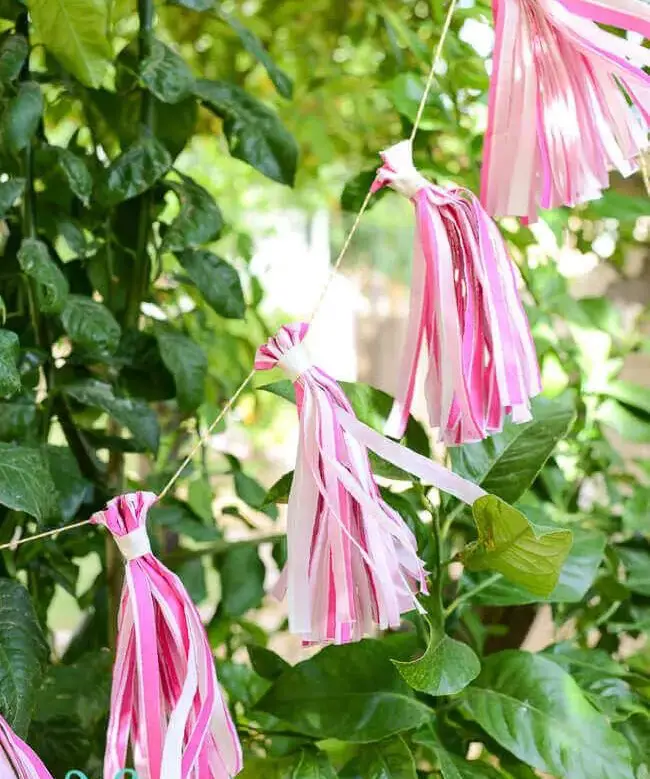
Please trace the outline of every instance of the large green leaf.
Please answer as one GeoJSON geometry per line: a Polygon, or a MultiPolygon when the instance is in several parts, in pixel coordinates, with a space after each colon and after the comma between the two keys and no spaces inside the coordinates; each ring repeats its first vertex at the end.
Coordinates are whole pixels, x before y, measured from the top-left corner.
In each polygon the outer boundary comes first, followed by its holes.
{"type": "Polygon", "coordinates": [[[62,324],[72,341],[91,353],[100,355],[111,354],[117,349],[120,340],[121,328],[108,308],[89,297],[78,295],[69,295],[61,315],[62,324]]]}
{"type": "Polygon", "coordinates": [[[407,683],[414,689],[435,696],[455,694],[465,688],[480,672],[480,661],[472,649],[468,645],[452,639],[431,625],[429,641],[425,654],[417,660],[410,662],[392,661],[407,683]]]}
{"type": "Polygon", "coordinates": [[[134,142],[131,146],[112,162],[107,170],[99,192],[99,197],[106,205],[111,206],[135,197],[152,187],[171,167],[172,159],[165,146],[154,137],[142,137],[134,142]]]}
{"type": "Polygon", "coordinates": [[[93,485],[81,473],[75,457],[71,450],[64,446],[47,445],[46,450],[46,455],[50,473],[58,495],[58,501],[61,518],[65,521],[71,521],[76,515],[82,504],[93,496],[93,485]]]}
{"type": "Polygon", "coordinates": [[[256,99],[234,84],[218,81],[199,80],[196,84],[195,92],[208,108],[221,118],[231,154],[235,157],[247,163],[268,177],[280,183],[293,185],[298,160],[298,147],[295,140],[282,124],[278,116],[256,99]]]}
{"type": "Polygon", "coordinates": [[[647,413],[643,411],[608,397],[598,408],[596,414],[597,420],[613,429],[626,440],[638,443],[650,443],[650,418],[647,413]]]}
{"type": "Polygon", "coordinates": [[[165,103],[176,104],[188,97],[192,92],[195,79],[189,67],[179,55],[157,39],[153,44],[151,54],[141,63],[140,72],[140,78],[147,88],[160,100],[165,103]]]}
{"type": "Polygon", "coordinates": [[[18,260],[23,273],[35,281],[37,295],[41,310],[45,313],[59,313],[63,310],[68,294],[68,283],[66,278],[55,262],[51,258],[47,247],[42,241],[32,238],[25,238],[22,242],[18,254],[18,260]]]}
{"type": "Polygon", "coordinates": [[[153,526],[160,525],[168,530],[198,542],[213,542],[221,538],[221,533],[214,524],[210,526],[203,523],[189,505],[180,501],[167,499],[164,503],[154,505],[149,514],[149,520],[153,526]]]}
{"type": "Polygon", "coordinates": [[[631,591],[645,596],[650,597],[650,554],[645,550],[621,547],[616,547],[617,553],[625,568],[625,572],[626,576],[625,581],[626,585],[631,591]]]}
{"type": "Polygon", "coordinates": [[[507,423],[502,433],[491,437],[481,442],[450,448],[450,454],[453,470],[457,473],[480,485],[487,491],[502,498],[510,503],[516,502],[532,483],[557,444],[569,431],[575,419],[575,401],[569,393],[554,399],[538,398],[532,402],[533,421],[522,425],[507,423]]]}
{"type": "Polygon", "coordinates": [[[236,270],[224,260],[205,250],[193,250],[189,249],[178,255],[179,261],[208,304],[219,314],[224,317],[238,319],[243,318],[246,306],[240,280],[236,270]]]}
{"type": "Polygon", "coordinates": [[[414,742],[424,746],[438,764],[443,779],[499,779],[505,776],[491,766],[481,761],[468,761],[456,754],[449,752],[443,745],[432,724],[427,724],[414,735],[414,742]]]}
{"type": "Polygon", "coordinates": [[[219,208],[209,193],[190,178],[183,176],[179,182],[170,182],[170,186],[179,198],[180,204],[180,211],[165,234],[163,240],[163,251],[177,252],[190,247],[196,247],[216,239],[223,228],[223,219],[219,208]]]}
{"type": "Polygon", "coordinates": [[[292,81],[287,75],[273,60],[257,36],[235,17],[220,11],[221,18],[227,23],[240,39],[245,49],[263,65],[279,94],[288,99],[292,98],[293,86],[292,81]]]}
{"type": "Polygon", "coordinates": [[[417,775],[414,760],[410,750],[402,738],[398,736],[378,743],[361,747],[357,756],[343,767],[338,774],[341,779],[417,779],[417,775]]]}
{"type": "Polygon", "coordinates": [[[44,667],[48,654],[48,649],[26,589],[16,582],[6,579],[0,579],[0,713],[19,736],[25,737],[34,705],[36,692],[41,682],[44,667]]]}
{"type": "Polygon", "coordinates": [[[4,39],[0,47],[0,84],[7,84],[17,79],[29,52],[29,46],[25,37],[17,34],[4,39]]]}
{"type": "Polygon", "coordinates": [[[201,347],[185,335],[175,331],[159,329],[155,332],[163,362],[174,378],[179,406],[183,411],[193,411],[203,402],[207,372],[207,358],[201,347]]]}
{"type": "Polygon", "coordinates": [[[25,180],[21,178],[10,178],[5,181],[0,183],[0,218],[4,216],[15,203],[18,198],[23,192],[25,184],[25,180]]]}
{"type": "Polygon", "coordinates": [[[13,395],[20,390],[21,386],[20,376],[17,366],[20,348],[18,336],[13,332],[8,330],[0,329],[0,396],[4,397],[13,395]]]}
{"type": "Polygon", "coordinates": [[[250,644],[247,648],[250,660],[254,670],[261,677],[270,681],[274,681],[278,678],[291,667],[284,659],[272,651],[265,647],[250,644]]]}
{"type": "Polygon", "coordinates": [[[238,775],[238,779],[336,779],[336,773],[325,753],[305,750],[285,757],[268,757],[262,758],[252,757],[246,760],[243,772],[238,775]]]}
{"type": "Polygon", "coordinates": [[[27,147],[35,133],[43,112],[43,98],[40,86],[33,82],[22,82],[17,94],[10,102],[2,117],[2,141],[8,151],[14,153],[21,151],[27,147]]]}
{"type": "Polygon", "coordinates": [[[0,504],[17,511],[22,511],[42,522],[56,515],[56,490],[51,478],[43,452],[39,449],[0,443],[0,504]]]}
{"type": "Polygon", "coordinates": [[[481,675],[462,695],[467,712],[493,738],[523,761],[540,770],[556,776],[574,779],[633,779],[629,750],[623,738],[612,729],[604,716],[590,705],[574,680],[555,663],[541,656],[515,650],[511,650],[486,657],[481,675]]]}
{"type": "Polygon", "coordinates": [[[78,383],[65,386],[63,390],[65,394],[82,404],[98,408],[108,414],[131,432],[135,440],[142,443],[153,452],[157,451],[159,439],[159,430],[157,418],[155,412],[142,400],[116,396],[109,384],[93,379],[89,379],[78,383]]]}
{"type": "Polygon", "coordinates": [[[57,153],[59,166],[65,177],[72,192],[87,206],[89,203],[93,185],[92,177],[83,159],[69,150],[62,148],[57,148],[57,153]]]}
{"type": "Polygon", "coordinates": [[[264,586],[265,568],[259,557],[258,547],[251,544],[233,544],[219,561],[219,570],[221,581],[221,593],[220,612],[229,617],[236,617],[240,616],[250,609],[259,607],[264,596],[264,586]]]}
{"type": "Polygon", "coordinates": [[[299,731],[317,738],[332,738],[352,742],[366,742],[377,741],[418,726],[428,717],[430,711],[427,706],[412,697],[412,693],[391,663],[384,648],[378,641],[365,640],[354,644],[325,648],[314,657],[299,664],[284,672],[257,705],[260,709],[278,717],[299,731]]]}
{"type": "Polygon", "coordinates": [[[85,85],[95,88],[100,87],[112,59],[112,49],[107,36],[109,15],[110,0],[27,0],[30,16],[38,37],[63,66],[85,85]]]}
{"type": "Polygon", "coordinates": [[[606,540],[606,536],[598,531],[573,529],[573,543],[560,572],[558,582],[548,597],[537,595],[504,579],[495,582],[490,586],[480,591],[474,598],[474,602],[489,605],[501,606],[527,604],[544,600],[548,602],[580,602],[594,581],[604,554],[606,540]]]}
{"type": "Polygon", "coordinates": [[[474,502],[472,510],[478,533],[478,540],[467,545],[461,554],[462,560],[469,571],[492,570],[501,573],[509,580],[542,597],[549,596],[557,584],[562,566],[571,548],[573,535],[570,530],[552,528],[542,529],[531,524],[523,514],[494,495],[487,495],[474,502]]]}

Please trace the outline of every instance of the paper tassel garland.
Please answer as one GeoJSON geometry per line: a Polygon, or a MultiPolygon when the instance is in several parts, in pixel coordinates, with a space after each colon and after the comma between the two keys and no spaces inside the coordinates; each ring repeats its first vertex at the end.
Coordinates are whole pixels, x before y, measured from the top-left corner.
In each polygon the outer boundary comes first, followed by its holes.
{"type": "Polygon", "coordinates": [[[376,451],[380,456],[469,503],[484,494],[483,490],[422,457],[384,438],[357,420],[344,393],[333,378],[312,364],[303,342],[309,327],[305,324],[285,326],[257,352],[255,366],[260,371],[280,366],[294,382],[300,427],[297,461],[288,505],[287,562],[275,594],[288,596],[289,629],[309,643],[324,642],[343,643],[358,640],[377,626],[383,629],[399,627],[401,613],[417,608],[416,591],[426,592],[425,572],[418,556],[415,538],[398,514],[382,500],[369,464],[367,447],[376,451]]]}
{"type": "Polygon", "coordinates": [[[139,779],[230,779],[242,769],[239,740],[217,683],[213,655],[199,615],[179,578],[165,567],[151,552],[145,524],[148,510],[157,499],[153,493],[138,492],[114,498],[105,510],[94,515],[93,522],[105,525],[112,534],[126,562],[124,584],[118,621],[118,631],[104,769],[104,776],[112,777],[125,767],[129,742],[139,779]]]}
{"type": "Polygon", "coordinates": [[[425,388],[431,425],[438,428],[440,439],[450,446],[479,440],[502,429],[505,414],[510,413],[516,423],[531,419],[529,399],[541,391],[539,371],[533,341],[519,295],[513,266],[498,229],[471,191],[459,188],[444,188],[431,184],[414,168],[410,141],[403,141],[381,153],[384,165],[378,171],[373,190],[387,185],[409,198],[415,206],[416,225],[409,320],[395,403],[385,431],[391,437],[402,438],[413,403],[416,375],[421,352],[425,348],[428,364],[425,388]]]}
{"type": "Polygon", "coordinates": [[[0,779],[54,779],[35,753],[15,734],[4,719],[0,715],[0,779]]]}
{"type": "Polygon", "coordinates": [[[496,33],[482,179],[482,203],[492,216],[521,216],[535,222],[538,208],[571,206],[600,197],[608,185],[609,171],[614,168],[627,176],[637,169],[636,157],[647,147],[647,134],[650,121],[650,78],[640,67],[650,65],[650,51],[639,44],[604,31],[595,22],[614,26],[650,37],[650,6],[642,0],[493,0],[496,33]]]}

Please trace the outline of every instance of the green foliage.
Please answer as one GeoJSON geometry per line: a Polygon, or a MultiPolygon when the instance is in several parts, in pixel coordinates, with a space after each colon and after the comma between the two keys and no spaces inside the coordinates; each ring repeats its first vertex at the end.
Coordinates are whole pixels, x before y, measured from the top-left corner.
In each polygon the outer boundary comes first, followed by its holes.
{"type": "MultiPolygon", "coordinates": [[[[250,370],[255,350],[277,325],[251,257],[261,211],[358,209],[376,173],[378,152],[410,133],[446,10],[445,3],[362,3],[187,0],[0,0],[0,492],[0,545],[44,529],[85,520],[119,490],[161,490],[250,370]]],[[[650,769],[650,666],[647,650],[626,654],[631,641],[650,629],[649,461],[626,462],[609,440],[610,429],[632,442],[650,443],[650,405],[648,389],[620,377],[624,359],[650,349],[607,297],[576,300],[550,251],[537,244],[533,230],[505,221],[502,229],[520,269],[546,391],[532,403],[532,421],[445,454],[451,467],[489,493],[470,509],[373,455],[382,496],[412,529],[428,571],[430,592],[398,631],[285,659],[287,624],[269,604],[264,587],[285,560],[283,509],[291,490],[292,472],[274,481],[243,453],[256,446],[275,456],[267,424],[282,399],[295,402],[294,386],[285,380],[246,390],[217,443],[194,455],[175,486],[149,513],[154,550],[212,615],[206,629],[244,747],[246,777],[309,779],[532,779],[538,770],[569,779],[642,779],[650,769]],[[531,655],[519,648],[542,603],[568,640],[531,655]],[[243,440],[236,418],[264,435],[243,440]]],[[[110,636],[116,615],[107,584],[115,575],[104,532],[90,525],[54,539],[0,553],[0,712],[37,751],[56,777],[76,766],[101,776],[112,662],[110,636]],[[71,615],[64,597],[84,614],[65,647],[59,628],[71,615]]],[[[489,0],[459,3],[415,145],[416,164],[430,178],[478,189],[487,83],[486,61],[466,40],[491,22],[489,0]]],[[[634,176],[588,206],[544,213],[543,233],[578,254],[599,254],[598,237],[612,239],[611,270],[647,252],[647,200],[634,176]]],[[[380,191],[345,257],[402,282],[408,275],[411,228],[392,193],[380,191]]],[[[360,420],[382,430],[393,401],[384,391],[361,382],[341,384],[360,420]]],[[[426,426],[411,418],[402,444],[425,457],[440,455],[426,426]]],[[[350,221],[332,218],[334,248],[350,221]]]]}

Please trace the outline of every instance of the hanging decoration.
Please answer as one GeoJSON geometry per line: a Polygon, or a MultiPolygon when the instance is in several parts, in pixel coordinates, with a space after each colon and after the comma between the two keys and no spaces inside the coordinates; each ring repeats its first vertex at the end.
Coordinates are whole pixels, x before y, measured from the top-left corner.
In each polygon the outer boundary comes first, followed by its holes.
{"type": "Polygon", "coordinates": [[[387,460],[470,503],[485,494],[483,490],[442,467],[390,441],[359,422],[340,386],[331,376],[313,364],[303,343],[309,327],[305,323],[286,326],[257,351],[255,367],[262,371],[279,366],[291,377],[295,388],[300,425],[299,444],[287,515],[287,562],[275,592],[278,596],[288,595],[289,629],[308,643],[332,642],[343,643],[358,640],[378,626],[381,630],[399,627],[401,613],[419,608],[415,594],[426,591],[425,571],[417,553],[416,539],[399,515],[383,501],[369,464],[368,447],[387,460]]]}
{"type": "Polygon", "coordinates": [[[437,187],[422,176],[413,166],[411,141],[403,141],[381,153],[384,165],[378,171],[373,190],[387,185],[409,198],[415,206],[416,224],[410,308],[406,339],[395,402],[385,430],[391,437],[402,438],[413,404],[416,376],[422,350],[426,352],[428,367],[425,388],[431,425],[438,428],[440,439],[450,446],[476,441],[502,429],[505,415],[510,413],[514,422],[525,422],[531,418],[529,399],[541,391],[540,375],[533,341],[518,291],[514,268],[498,228],[483,209],[478,199],[467,189],[437,187]]]}
{"type": "Polygon", "coordinates": [[[626,177],[638,168],[637,158],[647,147],[647,136],[650,123],[650,77],[641,68],[650,66],[650,51],[640,44],[604,31],[596,22],[636,32],[650,38],[650,6],[643,0],[493,0],[496,34],[482,177],[482,203],[492,216],[520,216],[535,222],[538,209],[571,206],[600,197],[609,184],[609,171],[616,168],[626,177]]]}
{"type": "Polygon", "coordinates": [[[104,510],[93,515],[92,522],[107,526],[125,560],[125,579],[119,612],[117,642],[104,768],[105,777],[115,777],[125,765],[130,741],[136,771],[141,779],[229,779],[241,771],[242,761],[239,740],[217,682],[213,655],[199,614],[179,578],[165,567],[152,553],[146,529],[147,512],[157,499],[153,493],[138,492],[113,498],[104,510]]]}
{"type": "Polygon", "coordinates": [[[0,779],[53,779],[52,775],[45,767],[42,762],[29,746],[16,735],[5,720],[0,715],[0,779]]]}

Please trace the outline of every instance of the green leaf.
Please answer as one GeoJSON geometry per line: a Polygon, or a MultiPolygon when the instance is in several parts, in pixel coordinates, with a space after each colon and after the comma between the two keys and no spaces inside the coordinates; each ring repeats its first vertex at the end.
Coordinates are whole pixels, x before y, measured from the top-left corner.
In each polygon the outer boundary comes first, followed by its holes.
{"type": "Polygon", "coordinates": [[[9,152],[16,153],[21,151],[27,147],[36,131],[43,112],[43,97],[39,84],[32,82],[24,82],[19,85],[18,94],[10,102],[2,117],[2,134],[3,142],[9,152]]]}
{"type": "Polygon", "coordinates": [[[137,140],[125,151],[113,161],[105,173],[98,195],[107,206],[112,206],[135,197],[150,189],[171,167],[172,161],[169,153],[163,144],[154,137],[144,137],[137,140]]]}
{"type": "Polygon", "coordinates": [[[107,649],[84,654],[79,660],[70,665],[57,665],[49,667],[42,685],[36,696],[36,711],[35,720],[46,726],[49,720],[73,716],[84,730],[88,730],[99,724],[108,713],[110,702],[112,659],[111,654],[107,649]]]}
{"type": "Polygon", "coordinates": [[[273,60],[257,36],[234,17],[220,10],[219,15],[231,28],[240,39],[244,47],[265,69],[279,94],[288,99],[292,99],[293,85],[291,80],[273,60]]]}
{"type": "MultiPolygon", "coordinates": [[[[647,715],[636,714],[621,723],[617,723],[616,728],[625,738],[631,750],[633,762],[636,768],[640,768],[645,765],[646,770],[650,770],[650,720],[647,715]]],[[[637,775],[638,779],[642,779],[643,775],[640,771],[637,775]]]]}
{"type": "Polygon", "coordinates": [[[242,469],[238,459],[230,455],[226,455],[231,466],[236,494],[241,500],[253,509],[264,512],[273,519],[277,519],[278,515],[276,506],[267,502],[267,494],[265,490],[257,480],[245,473],[242,469]]]}
{"type": "Polygon", "coordinates": [[[20,348],[18,336],[13,332],[8,330],[0,329],[0,396],[11,396],[20,390],[21,386],[20,376],[17,366],[20,348]]]}
{"type": "Polygon", "coordinates": [[[264,647],[256,645],[249,645],[247,648],[249,657],[253,668],[259,676],[270,681],[274,681],[291,668],[290,664],[274,652],[264,647]]]}
{"type": "Polygon", "coordinates": [[[0,504],[17,511],[23,511],[41,522],[56,515],[56,490],[51,478],[43,453],[39,449],[2,443],[0,447],[0,504]]]}
{"type": "Polygon", "coordinates": [[[0,713],[19,736],[25,738],[35,699],[35,695],[40,683],[48,653],[48,649],[27,591],[21,584],[5,579],[0,579],[0,713]]]}
{"type": "Polygon", "coordinates": [[[0,47],[0,83],[5,85],[17,79],[29,53],[29,48],[28,43],[25,37],[21,35],[15,34],[5,39],[0,47]]]}
{"type": "Polygon", "coordinates": [[[218,237],[223,227],[223,220],[221,211],[208,192],[189,177],[183,176],[180,182],[170,182],[170,186],[179,198],[180,204],[180,212],[164,235],[162,247],[164,251],[177,252],[187,248],[196,247],[214,240],[218,237]]]}
{"type": "Polygon", "coordinates": [[[265,496],[263,503],[264,506],[279,504],[284,504],[288,503],[294,472],[290,471],[282,476],[268,491],[265,496]]]}
{"type": "Polygon", "coordinates": [[[271,757],[260,758],[252,757],[246,760],[243,772],[238,775],[238,779],[280,779],[336,779],[337,775],[332,766],[327,755],[322,752],[304,751],[284,757],[275,758],[271,757]]]}
{"type": "Polygon", "coordinates": [[[451,448],[449,452],[454,472],[482,486],[486,491],[498,496],[511,503],[517,501],[534,481],[558,442],[567,435],[575,419],[575,403],[573,397],[568,393],[552,400],[542,397],[534,399],[532,403],[533,421],[520,425],[507,423],[502,433],[491,437],[481,442],[451,448]]]}
{"type": "Polygon", "coordinates": [[[627,406],[631,406],[650,415],[650,401],[649,394],[646,387],[628,381],[618,380],[613,380],[606,383],[597,393],[611,397],[627,406]]]}
{"type": "MultiPolygon", "coordinates": [[[[377,173],[376,168],[358,173],[351,179],[346,182],[340,200],[341,208],[345,211],[356,213],[359,212],[367,194],[376,177],[377,173]]],[[[383,196],[388,192],[388,188],[382,188],[375,193],[370,202],[369,207],[376,205],[383,196]]]]}
{"type": "Polygon", "coordinates": [[[69,295],[61,316],[63,326],[73,342],[79,345],[92,354],[103,355],[111,354],[115,352],[119,344],[121,333],[121,328],[108,308],[89,297],[78,295],[69,295]]]}
{"type": "Polygon", "coordinates": [[[298,147],[293,137],[284,127],[276,114],[236,85],[219,81],[198,80],[196,84],[195,94],[218,116],[222,118],[224,131],[232,155],[250,165],[274,181],[292,186],[294,182],[298,156],[298,147]]]}
{"type": "Polygon", "coordinates": [[[616,547],[616,551],[621,561],[625,567],[626,576],[625,581],[626,586],[633,592],[650,597],[650,554],[643,550],[639,550],[621,547],[616,547]]]}
{"type": "Polygon", "coordinates": [[[414,734],[414,742],[423,746],[431,753],[434,759],[438,763],[442,779],[499,779],[505,776],[489,765],[481,761],[468,761],[458,755],[453,754],[443,747],[439,737],[430,723],[414,734]]]}
{"type": "Polygon", "coordinates": [[[49,51],[56,57],[64,68],[69,71],[81,82],[87,86],[97,88],[101,85],[112,59],[112,48],[107,37],[110,0],[27,0],[31,20],[36,30],[38,37],[49,51]]]}
{"type": "Polygon", "coordinates": [[[150,451],[157,452],[159,440],[159,428],[156,414],[146,403],[138,399],[119,397],[114,394],[111,385],[93,379],[90,379],[62,387],[65,394],[82,404],[101,409],[130,431],[136,441],[145,445],[150,451]]]}
{"type": "Polygon", "coordinates": [[[36,440],[39,434],[38,427],[38,410],[34,402],[27,401],[24,397],[18,395],[14,402],[0,402],[0,441],[28,442],[30,440],[36,440]]]}
{"type": "Polygon", "coordinates": [[[203,523],[190,507],[189,505],[180,501],[167,499],[162,505],[157,504],[151,509],[149,516],[152,526],[159,525],[173,532],[199,542],[213,542],[221,539],[221,534],[215,525],[209,526],[203,523]]]}
{"type": "Polygon", "coordinates": [[[555,663],[541,656],[515,650],[490,655],[484,660],[483,671],[474,684],[463,692],[464,704],[468,713],[489,735],[523,761],[538,769],[556,776],[578,779],[634,779],[631,767],[629,750],[623,738],[612,729],[604,716],[590,705],[573,679],[555,663]]]}
{"type": "Polygon", "coordinates": [[[392,661],[403,678],[414,689],[434,696],[451,695],[461,691],[479,674],[481,666],[478,657],[468,645],[455,640],[434,628],[430,625],[429,643],[424,655],[413,662],[392,661]]]}
{"type": "Polygon", "coordinates": [[[206,599],[208,595],[206,583],[206,572],[201,558],[187,559],[174,568],[174,572],[179,576],[192,601],[196,604],[200,604],[206,599]]]}
{"type": "Polygon", "coordinates": [[[57,148],[59,166],[65,177],[72,192],[88,207],[93,184],[92,178],[83,159],[67,149],[61,148],[57,148]]]}
{"type": "Polygon", "coordinates": [[[179,55],[160,41],[155,40],[150,55],[143,60],[140,69],[140,78],[151,93],[164,103],[176,104],[188,97],[192,92],[195,79],[189,67],[179,55]]]}
{"type": "Polygon", "coordinates": [[[463,561],[468,570],[493,570],[502,574],[508,579],[535,594],[545,597],[551,593],[557,584],[560,571],[572,545],[572,533],[565,529],[543,529],[534,527],[523,514],[494,495],[487,495],[474,502],[472,511],[478,532],[478,540],[466,546],[461,555],[463,561]]]}
{"type": "Polygon", "coordinates": [[[333,738],[349,742],[366,742],[377,741],[418,726],[429,716],[430,709],[415,698],[390,661],[386,651],[378,641],[365,640],[354,644],[326,647],[315,656],[293,667],[282,674],[258,704],[259,709],[278,717],[300,732],[320,739],[333,738]]]}
{"type": "Polygon", "coordinates": [[[244,317],[246,306],[240,280],[236,270],[224,260],[205,250],[192,250],[188,249],[178,256],[179,261],[208,304],[220,315],[226,318],[240,319],[244,317]]]}
{"type": "Polygon", "coordinates": [[[227,617],[239,617],[249,610],[258,607],[261,603],[265,594],[264,587],[265,568],[259,557],[258,548],[250,544],[237,544],[231,546],[219,562],[219,571],[221,579],[221,594],[220,611],[227,617]]]}
{"type": "Polygon", "coordinates": [[[182,6],[199,12],[209,10],[213,8],[216,0],[171,0],[174,4],[182,6]]]}
{"type": "Polygon", "coordinates": [[[646,413],[640,411],[611,398],[607,398],[598,408],[596,414],[597,420],[613,429],[626,440],[637,443],[645,443],[650,442],[650,416],[646,413]]]}
{"type": "Polygon", "coordinates": [[[163,362],[174,378],[178,402],[180,409],[185,412],[193,411],[203,402],[208,363],[206,355],[199,345],[186,336],[178,332],[170,330],[157,329],[155,333],[163,362]]]}
{"type": "Polygon", "coordinates": [[[598,531],[577,529],[572,529],[573,537],[573,544],[562,567],[557,584],[551,593],[545,599],[538,595],[533,595],[523,587],[518,587],[503,578],[480,592],[473,598],[473,603],[498,606],[519,605],[537,602],[541,599],[551,603],[560,602],[577,603],[583,598],[595,580],[605,550],[606,536],[598,531]]]}
{"type": "Polygon", "coordinates": [[[414,759],[404,740],[398,736],[375,744],[361,747],[357,756],[343,767],[339,773],[340,779],[417,779],[414,759]]]}
{"type": "Polygon", "coordinates": [[[73,519],[84,502],[92,498],[93,492],[93,486],[91,482],[84,478],[79,469],[76,459],[71,450],[63,446],[46,445],[46,455],[51,476],[57,492],[61,518],[66,522],[73,519]]]}
{"type": "Polygon", "coordinates": [[[9,178],[8,180],[0,183],[0,218],[5,216],[11,207],[12,208],[18,198],[23,193],[25,184],[25,179],[19,178],[9,178]]]}
{"type": "Polygon", "coordinates": [[[63,310],[68,294],[68,282],[60,269],[50,256],[47,246],[40,240],[32,238],[25,238],[22,242],[17,256],[22,271],[36,283],[36,291],[41,310],[45,313],[59,313],[63,310]]]}

